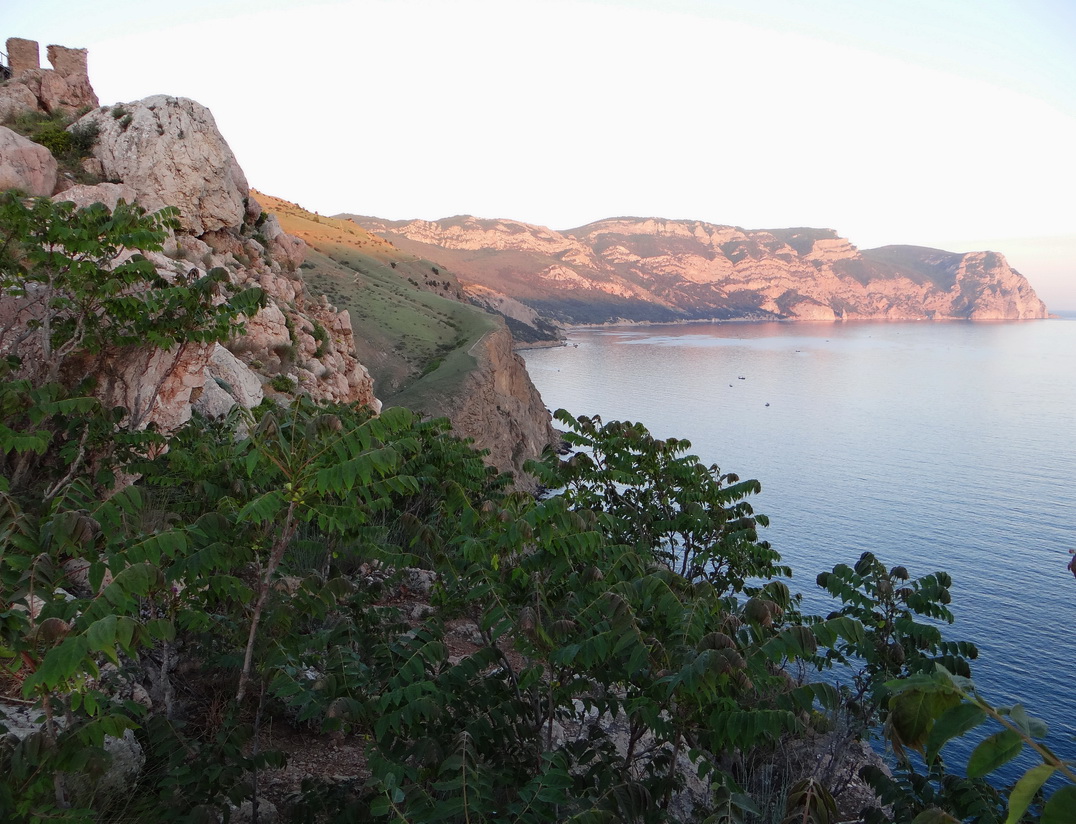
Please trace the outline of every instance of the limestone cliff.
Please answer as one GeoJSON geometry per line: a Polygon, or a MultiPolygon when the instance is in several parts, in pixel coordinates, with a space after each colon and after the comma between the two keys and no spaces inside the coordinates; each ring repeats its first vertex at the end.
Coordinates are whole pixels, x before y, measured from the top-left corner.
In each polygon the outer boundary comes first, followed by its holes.
{"type": "Polygon", "coordinates": [[[147,255],[161,272],[199,273],[223,266],[236,287],[257,286],[267,295],[267,304],[256,316],[246,319],[246,333],[226,343],[230,357],[219,346],[204,348],[161,380],[147,386],[143,370],[121,370],[114,385],[126,387],[120,401],[156,388],[159,399],[153,420],[165,428],[183,422],[194,408],[216,416],[237,403],[250,407],[266,394],[287,395],[302,391],[314,398],[379,407],[367,369],[356,359],[350,319],[320,296],[309,295],[298,272],[306,245],[282,232],[277,222],[250,195],[243,172],[207,109],[192,101],[158,95],[141,101],[93,110],[72,127],[97,123],[99,136],[92,155],[107,176],[121,181],[122,191],[113,184],[73,187],[55,197],[80,203],[113,201],[121,196],[152,209],[168,205],[180,208],[182,229],[166,243],[163,252],[147,255]]]}
{"type": "Polygon", "coordinates": [[[815,320],[858,319],[1023,319],[1047,317],[1046,309],[1022,275],[1010,268],[1002,255],[991,252],[958,254],[916,247],[889,247],[861,251],[829,229],[747,230],[695,221],[648,218],[612,218],[562,232],[512,221],[458,217],[437,221],[385,221],[374,218],[352,217],[360,225],[387,238],[404,250],[436,260],[455,271],[476,294],[499,293],[529,306],[540,315],[565,323],[737,318],[815,320]]]}

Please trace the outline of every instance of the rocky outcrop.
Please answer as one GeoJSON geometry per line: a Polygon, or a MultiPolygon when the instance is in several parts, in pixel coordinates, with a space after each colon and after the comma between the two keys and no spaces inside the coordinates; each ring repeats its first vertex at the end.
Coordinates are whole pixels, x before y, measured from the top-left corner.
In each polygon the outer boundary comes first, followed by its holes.
{"type": "Polygon", "coordinates": [[[383,235],[403,251],[437,261],[456,273],[480,301],[489,303],[493,292],[524,303],[542,316],[568,323],[702,319],[782,319],[830,321],[840,319],[1022,319],[1047,317],[1046,309],[1026,280],[997,253],[980,252],[963,255],[914,247],[892,247],[862,251],[829,229],[748,230],[693,221],[615,217],[563,232],[511,221],[457,217],[439,221],[390,221],[354,217],[363,228],[383,235]]]}
{"type": "Polygon", "coordinates": [[[99,131],[94,155],[104,175],[122,182],[72,187],[56,197],[82,206],[99,201],[113,209],[120,198],[152,210],[168,206],[179,207],[181,228],[160,252],[147,255],[164,277],[199,276],[216,267],[224,268],[235,288],[258,287],[268,296],[266,308],[245,321],[245,334],[221,345],[189,345],[181,352],[140,352],[111,363],[100,389],[112,403],[130,408],[139,423],[153,422],[166,431],[184,422],[195,408],[211,416],[220,416],[236,405],[250,408],[260,403],[267,391],[277,397],[301,391],[319,400],[367,405],[379,409],[368,370],[355,358],[353,334],[347,312],[338,312],[323,299],[309,296],[296,272],[306,255],[304,242],[283,232],[273,216],[265,214],[250,195],[245,176],[208,110],[192,100],[156,95],[139,102],[98,109],[86,115],[78,124],[95,123],[99,131]]]}
{"type": "MultiPolygon", "coordinates": [[[[247,321],[245,334],[227,344],[231,352],[247,366],[267,376],[288,375],[295,384],[295,391],[301,391],[316,399],[342,403],[356,403],[380,410],[381,404],[374,395],[372,377],[355,356],[353,331],[348,313],[336,311],[323,296],[311,297],[297,274],[286,274],[274,260],[276,271],[255,260],[245,282],[262,288],[270,299],[269,304],[254,317],[247,321]]],[[[250,240],[245,248],[261,245],[256,241],[250,240]]]]}
{"type": "MultiPolygon", "coordinates": [[[[369,373],[356,358],[349,314],[335,310],[324,298],[309,296],[296,273],[306,254],[305,242],[288,234],[251,198],[244,174],[207,109],[194,101],[159,95],[135,103],[95,109],[70,127],[97,126],[93,161],[99,174],[119,182],[68,186],[53,199],[73,202],[81,208],[99,202],[113,210],[121,199],[153,211],[170,205],[180,210],[180,230],[170,236],[162,250],[145,253],[162,278],[199,277],[215,268],[223,268],[234,288],[258,287],[266,296],[266,307],[252,318],[245,319],[246,333],[228,342],[228,349],[209,343],[191,343],[167,351],[138,347],[97,357],[92,363],[70,363],[71,370],[92,369],[98,379],[98,394],[107,405],[127,408],[130,426],[155,425],[165,432],[183,424],[196,408],[208,415],[222,415],[236,405],[251,408],[268,393],[279,398],[301,392],[319,400],[366,405],[379,410],[369,373]]],[[[17,188],[35,195],[52,195],[57,187],[57,163],[47,149],[5,128],[0,128],[0,189],[17,188]]],[[[70,91],[85,80],[85,51],[48,47],[54,70],[36,68],[36,42],[18,41],[12,62],[20,75],[3,89],[23,90],[7,98],[40,111],[50,110],[40,99],[17,100],[37,86],[61,83],[70,91]]]]}
{"type": "Polygon", "coordinates": [[[238,230],[244,219],[249,188],[244,174],[207,108],[189,99],[158,95],[135,102],[97,109],[81,118],[72,128],[96,123],[98,138],[93,153],[103,177],[120,180],[135,190],[139,203],[152,211],[168,206],[178,207],[183,230],[197,236],[221,229],[238,230]]]}
{"type": "Polygon", "coordinates": [[[0,190],[17,189],[34,196],[47,196],[52,194],[56,186],[58,174],[58,164],[46,147],[35,143],[7,128],[0,126],[0,190]]]}
{"type": "Polygon", "coordinates": [[[97,106],[99,102],[88,79],[86,49],[75,49],[54,45],[47,46],[47,57],[53,69],[41,69],[39,63],[39,44],[35,41],[18,38],[10,38],[5,42],[12,76],[6,88],[0,91],[0,113],[18,104],[18,108],[39,109],[47,113],[60,112],[71,114],[97,106]]]}

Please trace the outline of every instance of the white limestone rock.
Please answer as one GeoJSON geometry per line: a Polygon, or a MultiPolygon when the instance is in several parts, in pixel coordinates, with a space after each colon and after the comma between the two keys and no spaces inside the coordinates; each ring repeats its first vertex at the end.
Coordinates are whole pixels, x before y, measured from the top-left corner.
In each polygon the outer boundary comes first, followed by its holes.
{"type": "MultiPolygon", "coordinates": [[[[267,240],[269,245],[269,250],[275,259],[293,271],[303,263],[306,257],[307,247],[305,241],[283,231],[275,215],[268,215],[263,222],[260,231],[267,240]]],[[[252,202],[258,202],[252,198],[252,202]]]]}
{"type": "Polygon", "coordinates": [[[255,408],[264,399],[261,378],[220,343],[214,347],[206,369],[207,377],[214,379],[206,382],[207,388],[210,382],[219,385],[223,382],[225,391],[233,398],[234,402],[247,409],[255,408]]]}
{"type": "Polygon", "coordinates": [[[192,100],[158,94],[136,102],[95,109],[77,122],[80,126],[94,121],[100,132],[92,154],[100,161],[106,177],[118,179],[134,188],[142,205],[152,211],[168,205],[179,207],[182,227],[194,236],[215,230],[239,227],[244,219],[249,188],[244,174],[208,109],[192,100]]]}
{"type": "Polygon", "coordinates": [[[222,387],[214,380],[207,380],[203,387],[201,393],[193,403],[193,409],[208,419],[220,419],[229,413],[236,405],[236,400],[222,387]]]}
{"type": "Polygon", "coordinates": [[[84,208],[95,203],[102,203],[111,211],[115,209],[120,199],[133,204],[137,198],[137,194],[133,188],[124,184],[102,183],[94,185],[77,184],[66,189],[52,198],[55,202],[73,202],[77,208],[84,208]]]}
{"type": "Polygon", "coordinates": [[[103,805],[128,793],[138,778],[145,764],[146,756],[132,731],[127,729],[121,738],[106,736],[103,747],[110,757],[110,763],[103,774],[95,778],[82,773],[70,773],[65,776],[65,784],[70,800],[79,806],[103,805]]]}
{"type": "Polygon", "coordinates": [[[59,165],[48,149],[5,127],[0,127],[0,191],[14,189],[18,189],[34,196],[51,196],[56,187],[59,165]]]}
{"type": "Polygon", "coordinates": [[[38,103],[37,98],[27,86],[19,83],[10,83],[0,87],[0,121],[5,121],[23,112],[38,110],[38,103]]]}

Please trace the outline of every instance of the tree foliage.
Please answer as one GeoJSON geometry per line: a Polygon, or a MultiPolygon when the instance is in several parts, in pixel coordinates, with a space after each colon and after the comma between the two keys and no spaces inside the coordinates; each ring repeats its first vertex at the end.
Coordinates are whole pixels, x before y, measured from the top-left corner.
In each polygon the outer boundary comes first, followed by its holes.
{"type": "Polygon", "coordinates": [[[5,296],[26,310],[25,338],[6,336],[10,345],[42,347],[58,366],[0,374],[0,470],[0,650],[5,690],[41,713],[40,730],[0,742],[0,808],[6,821],[225,820],[238,803],[260,799],[259,777],[285,759],[262,744],[269,721],[365,742],[366,780],[340,785],[308,780],[281,812],[295,821],[480,822],[836,821],[844,775],[822,766],[818,748],[883,734],[898,758],[895,771],[865,770],[887,808],[906,821],[1061,821],[1073,811],[1072,767],[1045,745],[1045,727],[1020,706],[995,708],[978,695],[970,678],[974,647],[946,639],[939,625],[951,621],[948,576],[939,571],[916,578],[867,554],[818,578],[840,604],[828,617],[803,615],[778,552],[759,535],[767,523],[750,502],[761,486],[699,462],[686,441],[656,439],[640,424],[558,414],[572,454],[548,454],[531,468],[551,492],[538,498],[520,493],[442,422],[394,409],[381,414],[297,397],[288,405],[235,411],[223,421],[196,419],[170,435],[132,432],[127,411],[102,409],[74,365],[136,342],[170,348],[230,335],[245,304],[222,301],[211,276],[161,283],[129,249],[157,245],[168,218],[119,209],[119,217],[5,200],[5,296]],[[122,797],[92,797],[77,777],[98,774],[110,761],[106,744],[130,731],[142,746],[147,765],[122,797]],[[941,755],[952,740],[991,726],[961,775],[950,772],[941,755]],[[995,788],[985,779],[1024,748],[1041,760],[1011,788],[995,788]],[[759,782],[806,752],[781,781],[759,782]],[[409,594],[418,579],[431,586],[419,599],[409,594]],[[78,228],[66,235],[57,214],[78,228]]]}

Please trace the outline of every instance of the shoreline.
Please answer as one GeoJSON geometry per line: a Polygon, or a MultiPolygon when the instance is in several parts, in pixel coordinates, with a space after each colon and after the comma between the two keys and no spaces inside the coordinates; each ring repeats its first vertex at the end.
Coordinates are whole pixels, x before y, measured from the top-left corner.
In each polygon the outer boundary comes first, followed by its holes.
{"type": "MultiPolygon", "coordinates": [[[[559,327],[567,336],[576,331],[703,325],[725,325],[775,323],[780,324],[881,324],[914,323],[918,324],[943,323],[968,323],[985,324],[1018,323],[1054,320],[1076,320],[1076,312],[1067,311],[1060,313],[1050,313],[1044,318],[1010,318],[980,319],[951,317],[935,318],[883,318],[879,317],[853,318],[836,318],[831,320],[791,318],[736,318],[714,319],[688,319],[664,321],[632,321],[622,320],[604,323],[576,324],[566,324],[559,327]]],[[[513,347],[513,351],[521,351],[554,348],[571,345],[567,337],[561,340],[551,341],[517,342],[513,347]]]]}

